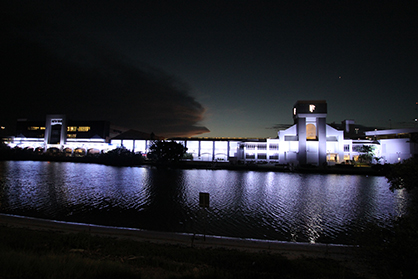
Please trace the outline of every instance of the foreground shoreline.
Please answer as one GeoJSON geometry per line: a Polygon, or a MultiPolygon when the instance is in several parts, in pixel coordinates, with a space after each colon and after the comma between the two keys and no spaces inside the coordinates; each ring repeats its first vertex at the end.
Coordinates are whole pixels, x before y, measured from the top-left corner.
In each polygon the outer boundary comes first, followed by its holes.
{"type": "Polygon", "coordinates": [[[369,265],[354,255],[335,258],[334,247],[342,249],[337,245],[328,245],[328,252],[321,251],[315,255],[311,253],[306,256],[300,253],[307,247],[318,247],[323,245],[309,245],[302,243],[290,243],[294,246],[291,250],[286,243],[270,241],[244,240],[223,237],[215,246],[214,242],[218,237],[196,235],[191,247],[191,234],[162,233],[125,228],[116,228],[73,223],[68,223],[4,214],[0,214],[0,231],[2,240],[0,244],[0,278],[149,278],[319,278],[376,278],[369,265]],[[298,252],[292,257],[282,251],[295,251],[297,246],[298,252]],[[280,250],[275,249],[276,244],[283,245],[280,250]],[[243,242],[254,242],[251,247],[243,242]],[[269,243],[267,248],[259,245],[269,243]],[[220,241],[229,245],[220,245],[220,241]],[[205,242],[205,246],[199,245],[205,242]]]}
{"type": "Polygon", "coordinates": [[[109,237],[154,243],[159,244],[166,244],[187,246],[197,248],[217,248],[232,249],[253,252],[260,252],[277,253],[290,259],[294,259],[302,257],[321,258],[327,258],[340,261],[350,261],[356,257],[357,246],[333,244],[291,242],[225,237],[186,233],[179,233],[152,231],[130,228],[113,227],[80,223],[74,223],[13,215],[0,213],[0,225],[18,228],[26,228],[36,230],[44,230],[65,233],[86,233],[99,236],[109,237]]]}

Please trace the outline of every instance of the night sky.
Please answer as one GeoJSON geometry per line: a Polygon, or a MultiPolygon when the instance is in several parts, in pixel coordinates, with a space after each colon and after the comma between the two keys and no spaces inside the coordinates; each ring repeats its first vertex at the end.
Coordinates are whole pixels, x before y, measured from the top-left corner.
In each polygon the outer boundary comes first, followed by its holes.
{"type": "Polygon", "coordinates": [[[0,124],[9,128],[20,118],[44,120],[46,114],[61,113],[74,120],[108,120],[116,125],[165,136],[250,137],[276,137],[279,128],[292,123],[292,107],[297,100],[326,100],[328,104],[328,123],[351,119],[362,125],[392,128],[414,127],[414,120],[418,115],[418,46],[417,1],[358,1],[358,5],[350,5],[343,1],[331,1],[339,4],[321,4],[317,1],[287,1],[295,4],[284,4],[279,1],[79,1],[15,1],[2,2],[0,10],[2,42],[0,48],[2,74],[0,124]]]}

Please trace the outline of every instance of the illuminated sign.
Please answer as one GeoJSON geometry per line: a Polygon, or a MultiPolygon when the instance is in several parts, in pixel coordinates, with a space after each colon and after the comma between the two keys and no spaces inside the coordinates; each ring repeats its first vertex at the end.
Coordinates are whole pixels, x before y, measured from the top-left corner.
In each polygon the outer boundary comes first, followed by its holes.
{"type": "Polygon", "coordinates": [[[29,128],[28,126],[28,130],[45,130],[45,127],[30,126],[29,128]]]}
{"type": "Polygon", "coordinates": [[[326,114],[327,112],[327,105],[325,101],[316,101],[312,100],[314,101],[299,101],[294,105],[293,110],[293,116],[302,115],[306,113],[309,114],[326,114]]]}
{"type": "Polygon", "coordinates": [[[315,105],[311,104],[309,106],[309,110],[311,113],[314,112],[315,108],[315,105]]]}
{"type": "Polygon", "coordinates": [[[90,128],[89,126],[80,126],[79,128],[78,126],[78,131],[81,132],[87,132],[91,129],[90,128]]]}
{"type": "Polygon", "coordinates": [[[77,131],[82,132],[86,132],[90,131],[91,128],[88,126],[78,126],[80,127],[74,126],[69,126],[68,128],[67,126],[67,131],[70,132],[75,132],[77,131]]]}

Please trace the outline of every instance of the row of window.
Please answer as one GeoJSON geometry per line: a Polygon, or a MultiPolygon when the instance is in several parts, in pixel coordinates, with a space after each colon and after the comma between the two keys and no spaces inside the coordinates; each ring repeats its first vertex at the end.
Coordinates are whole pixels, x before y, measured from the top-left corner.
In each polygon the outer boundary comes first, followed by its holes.
{"type": "Polygon", "coordinates": [[[31,126],[27,128],[29,129],[27,130],[33,130],[31,131],[40,130],[45,130],[45,127],[31,126]]]}
{"type": "MultiPolygon", "coordinates": [[[[267,150],[267,145],[265,144],[255,145],[257,144],[246,144],[245,146],[247,150],[256,150],[254,149],[263,150],[267,150]]],[[[277,144],[270,144],[269,147],[270,150],[277,150],[279,149],[279,145],[277,144]]]]}
{"type": "MultiPolygon", "coordinates": [[[[88,132],[91,128],[88,126],[78,126],[80,127],[74,126],[69,126],[68,128],[67,126],[67,131],[70,132],[77,132],[75,131],[82,132],[88,132]]],[[[39,130],[45,130],[45,127],[31,126],[27,128],[29,129],[28,130],[34,131],[39,130]]]]}
{"type": "MultiPolygon", "coordinates": [[[[258,154],[256,158],[256,156],[255,154],[251,154],[247,153],[245,156],[246,159],[262,159],[267,159],[267,154],[263,153],[258,154]]],[[[271,160],[278,160],[279,158],[279,154],[273,154],[268,156],[268,158],[271,160]]]]}
{"type": "MultiPolygon", "coordinates": [[[[352,149],[353,152],[360,152],[362,146],[353,146],[352,149]]],[[[253,150],[257,149],[254,147],[257,145],[251,145],[249,144],[245,147],[247,147],[247,150],[253,150]]],[[[344,152],[350,152],[350,145],[344,145],[344,152]]],[[[255,159],[255,154],[246,154],[247,157],[245,158],[250,159],[255,159]]],[[[267,159],[265,158],[260,158],[260,156],[266,156],[266,154],[260,153],[262,154],[258,154],[258,158],[261,159],[267,159]]],[[[263,147],[262,148],[259,144],[258,149],[259,150],[265,150],[265,146],[263,147]]],[[[270,147],[270,149],[275,149],[279,150],[278,145],[274,145],[278,148],[272,148],[271,144],[270,147]]],[[[272,155],[270,156],[274,156],[276,155],[272,155]]],[[[269,159],[273,159],[275,158],[271,158],[269,159]]]]}
{"type": "Polygon", "coordinates": [[[91,129],[90,128],[89,126],[78,126],[80,127],[74,126],[68,126],[67,129],[68,132],[77,132],[75,131],[82,132],[87,132],[91,129]]]}
{"type": "MultiPolygon", "coordinates": [[[[363,146],[361,145],[362,146],[357,145],[353,145],[352,147],[352,151],[355,152],[361,152],[361,150],[363,146]]],[[[344,152],[350,152],[350,145],[344,145],[344,152]]]]}

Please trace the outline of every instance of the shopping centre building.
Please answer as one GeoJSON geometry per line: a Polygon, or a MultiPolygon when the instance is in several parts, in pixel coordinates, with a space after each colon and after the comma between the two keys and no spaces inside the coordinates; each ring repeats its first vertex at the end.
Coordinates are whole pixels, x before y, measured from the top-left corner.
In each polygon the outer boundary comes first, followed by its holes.
{"type": "MultiPolygon", "coordinates": [[[[312,101],[297,101],[292,109],[294,124],[285,130],[279,130],[276,138],[209,138],[197,137],[168,139],[181,143],[188,149],[189,157],[196,161],[215,161],[251,163],[304,165],[306,164],[320,166],[341,163],[349,163],[358,159],[360,149],[364,146],[371,146],[374,151],[374,157],[380,158],[379,163],[395,163],[418,155],[418,128],[362,131],[357,127],[353,120],[345,120],[339,125],[330,125],[326,123],[327,109],[327,102],[319,100],[312,101]]],[[[124,132],[112,130],[109,122],[103,121],[67,121],[65,115],[48,115],[45,121],[36,121],[18,120],[16,136],[10,139],[9,146],[47,151],[52,149],[61,151],[70,156],[81,156],[105,152],[119,147],[123,147],[131,151],[146,154],[154,141],[163,138],[132,130],[124,132]]]]}

